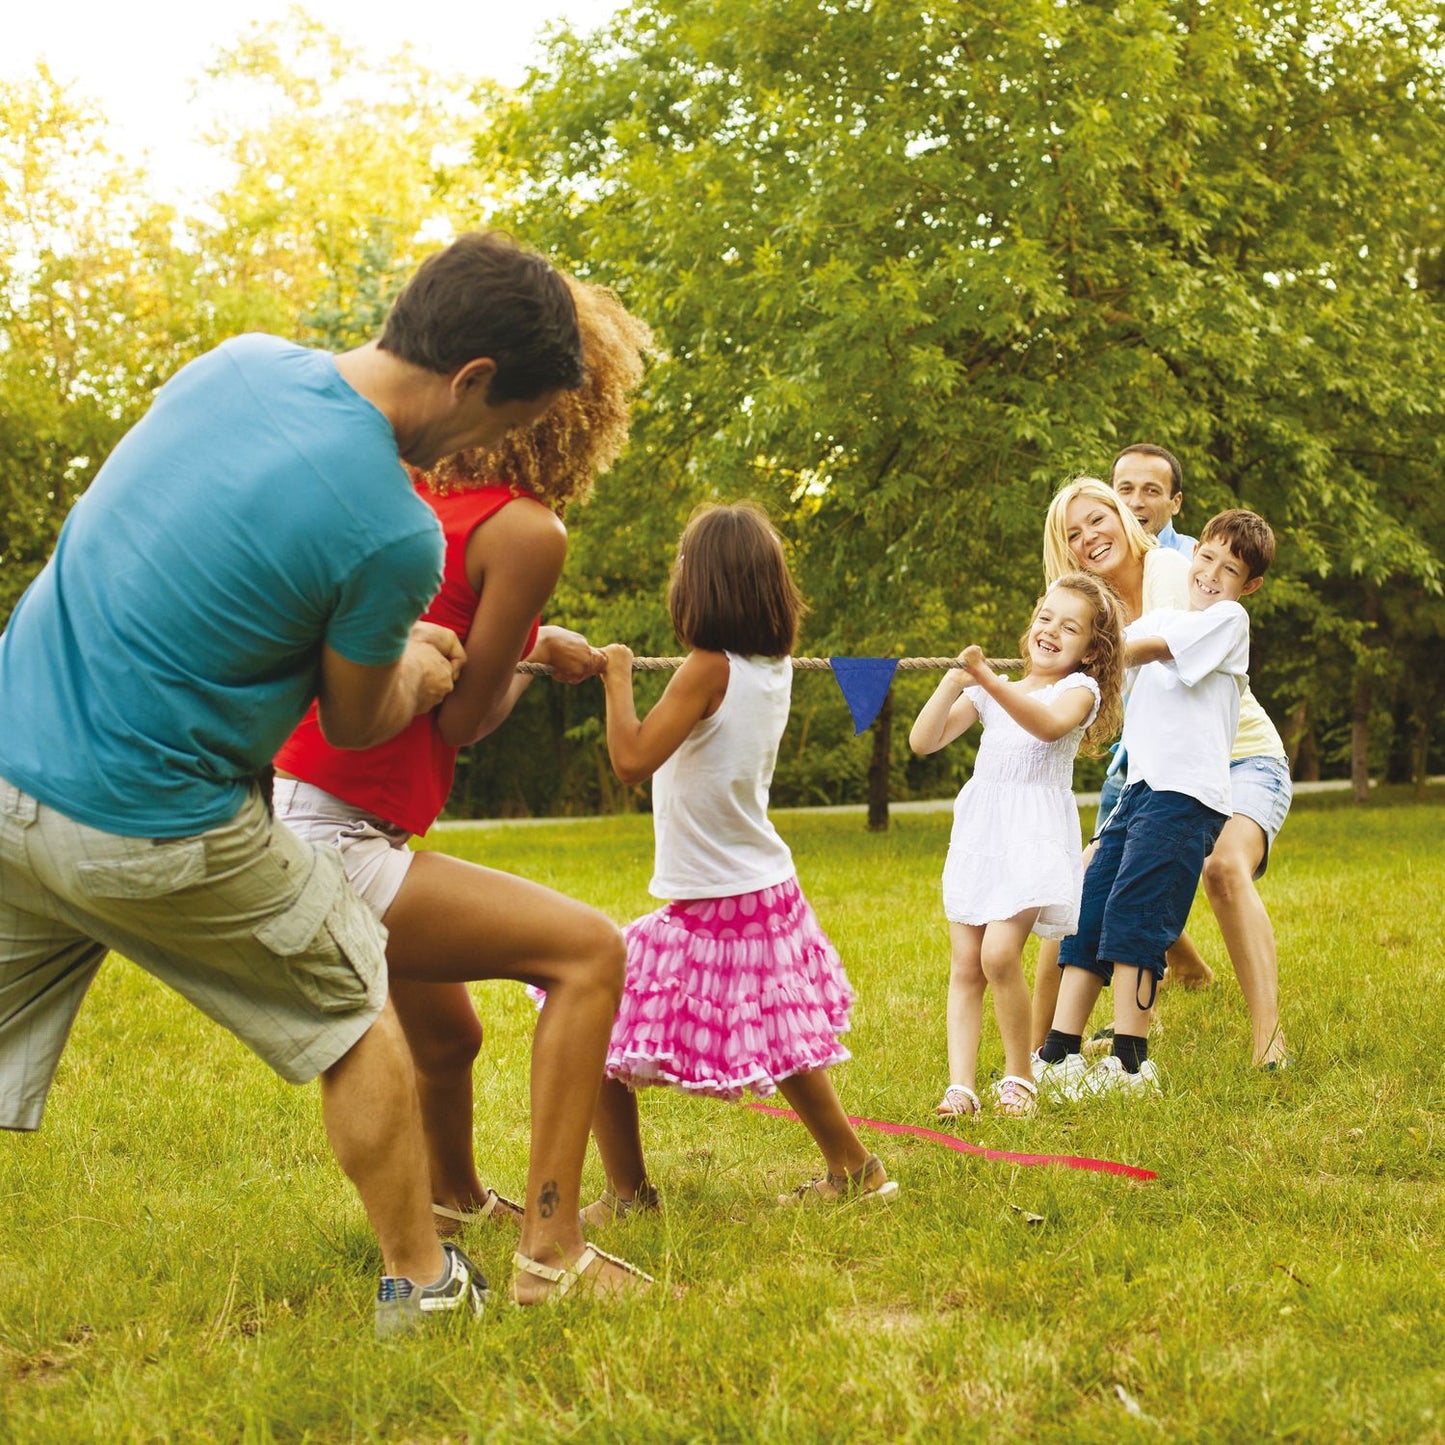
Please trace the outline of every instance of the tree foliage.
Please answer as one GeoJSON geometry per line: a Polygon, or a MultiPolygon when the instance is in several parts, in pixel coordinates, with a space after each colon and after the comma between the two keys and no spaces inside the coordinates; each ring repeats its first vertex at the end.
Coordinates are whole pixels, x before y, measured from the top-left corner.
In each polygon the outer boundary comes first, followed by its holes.
{"type": "MultiPolygon", "coordinates": [[[[103,121],[43,69],[0,90],[0,619],[42,561],[69,506],[162,379],[226,335],[262,328],[339,349],[372,335],[400,278],[450,230],[498,219],[584,277],[612,284],[666,346],[637,407],[632,446],[576,523],[556,616],[649,652],[674,650],[661,603],[675,536],[696,500],[752,494],[778,518],[812,609],[802,641],[806,651],[928,653],[974,641],[1009,651],[1039,582],[1039,528],[1048,493],[1072,473],[1103,472],[1120,444],[1146,437],[1170,445],[1186,462],[1186,531],[1222,505],[1257,506],[1280,533],[1280,559],[1255,607],[1255,684],[1306,769],[1428,769],[1441,710],[1445,293],[1441,5],[1437,2],[1127,0],[1119,5],[905,0],[641,0],[588,39],[559,33],[544,67],[512,101],[424,71],[406,56],[375,65],[300,14],[246,31],[212,68],[213,137],[234,177],[203,212],[183,215],[145,200],[144,180],[107,154],[103,121]]],[[[577,809],[619,801],[600,762],[596,696],[535,687],[515,723],[464,772],[463,788],[489,809],[577,809]]],[[[870,764],[828,682],[800,681],[775,795],[783,802],[859,796],[870,764]]],[[[913,761],[893,742],[893,785],[937,791],[956,776],[968,750],[913,761]]],[[[900,684],[899,713],[915,703],[919,681],[900,684]]]]}
{"type": "Polygon", "coordinates": [[[172,213],[145,201],[137,180],[107,153],[102,121],[42,68],[27,80],[0,83],[0,255],[6,264],[0,284],[0,618],[4,617],[49,552],[63,518],[111,447],[139,413],[153,388],[214,335],[195,301],[196,259],[175,246],[172,213]]]}
{"type": "Polygon", "coordinates": [[[631,462],[587,518],[585,557],[605,597],[617,578],[655,582],[665,538],[696,497],[750,492],[766,501],[790,533],[814,612],[809,640],[832,648],[896,653],[972,640],[1007,647],[1039,582],[1038,537],[1048,493],[1071,473],[1104,471],[1120,444],[1146,436],[1169,444],[1186,461],[1190,520],[1235,503],[1261,509],[1281,532],[1280,597],[1267,626],[1317,625],[1256,653],[1263,693],[1277,713],[1291,710],[1309,683],[1271,658],[1350,635],[1340,579],[1438,592],[1443,539],[1437,513],[1419,500],[1440,493],[1445,326],[1422,272],[1442,166],[1440,10],[1432,5],[1126,3],[1114,8],[1017,0],[939,7],[916,0],[648,0],[591,38],[562,37],[537,81],[478,146],[526,179],[516,227],[581,271],[612,283],[657,329],[670,355],[655,374],[631,462]]]}
{"type": "Polygon", "coordinates": [[[220,290],[238,310],[237,322],[339,348],[374,336],[395,291],[425,253],[470,224],[487,201],[491,168],[468,165],[464,140],[491,93],[457,77],[442,77],[419,65],[407,51],[376,63],[295,8],[283,21],[254,24],[210,66],[208,95],[218,114],[207,137],[233,168],[234,180],[215,200],[216,219],[196,239],[214,269],[220,290]]]}
{"type": "Polygon", "coordinates": [[[65,516],[121,434],[141,415],[156,387],[192,357],[236,333],[263,329],[340,350],[374,334],[401,279],[459,224],[472,224],[490,178],[474,165],[459,166],[485,96],[459,80],[438,78],[404,55],[375,66],[294,10],[283,22],[250,28],[213,66],[211,96],[222,109],[213,137],[233,166],[233,182],[193,215],[147,201],[145,178],[109,153],[103,118],[42,67],[25,80],[0,83],[0,495],[0,622],[48,555],[65,516]],[[238,90],[260,105],[261,120],[243,123],[236,112],[238,90]]]}

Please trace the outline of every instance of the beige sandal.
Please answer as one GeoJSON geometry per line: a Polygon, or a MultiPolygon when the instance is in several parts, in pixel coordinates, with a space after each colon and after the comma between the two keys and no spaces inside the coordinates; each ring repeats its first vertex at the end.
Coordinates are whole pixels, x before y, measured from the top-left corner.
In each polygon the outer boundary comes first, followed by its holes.
{"type": "Polygon", "coordinates": [[[483,1202],[472,1210],[458,1210],[433,1202],[432,1209],[439,1233],[450,1234],[458,1232],[462,1229],[490,1218],[494,1223],[506,1226],[519,1226],[524,1216],[523,1206],[502,1195],[490,1187],[483,1202]],[[443,1221],[454,1223],[458,1228],[450,1230],[446,1229],[443,1221]]]}
{"type": "MultiPolygon", "coordinates": [[[[513,1263],[516,1270],[551,1283],[554,1287],[544,1298],[545,1302],[560,1301],[579,1283],[592,1284],[588,1272],[591,1267],[600,1261],[614,1265],[639,1281],[644,1290],[657,1283],[654,1278],[625,1260],[601,1250],[588,1242],[579,1257],[569,1265],[559,1268],[548,1266],[517,1251],[513,1256],[513,1263]]],[[[513,1302],[521,1304],[517,1299],[514,1283],[512,1294],[513,1302]]]]}
{"type": "Polygon", "coordinates": [[[890,1203],[898,1194],[899,1186],[896,1181],[888,1180],[872,1188],[866,1187],[867,1180],[877,1174],[884,1172],[884,1166],[877,1155],[869,1155],[860,1169],[840,1175],[828,1173],[821,1178],[808,1181],[786,1194],[777,1196],[780,1206],[789,1207],[813,1201],[829,1203],[841,1203],[853,1200],[870,1203],[890,1203]]]}
{"type": "Polygon", "coordinates": [[[599,1227],[624,1220],[636,1213],[657,1212],[660,1208],[660,1196],[656,1187],[644,1178],[632,1199],[620,1199],[611,1189],[605,1189],[597,1200],[579,1211],[579,1217],[584,1227],[599,1227]]]}

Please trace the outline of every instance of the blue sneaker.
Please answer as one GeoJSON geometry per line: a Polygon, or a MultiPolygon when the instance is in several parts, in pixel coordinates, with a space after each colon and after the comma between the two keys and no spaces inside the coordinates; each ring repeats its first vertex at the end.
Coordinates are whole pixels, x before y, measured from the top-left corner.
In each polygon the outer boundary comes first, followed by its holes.
{"type": "Polygon", "coordinates": [[[430,1285],[419,1285],[409,1277],[383,1276],[379,1284],[375,1304],[375,1334],[380,1339],[423,1327],[429,1316],[469,1310],[473,1317],[481,1316],[488,1294],[487,1281],[464,1252],[451,1241],[443,1241],[442,1246],[447,1268],[441,1279],[430,1285]]]}

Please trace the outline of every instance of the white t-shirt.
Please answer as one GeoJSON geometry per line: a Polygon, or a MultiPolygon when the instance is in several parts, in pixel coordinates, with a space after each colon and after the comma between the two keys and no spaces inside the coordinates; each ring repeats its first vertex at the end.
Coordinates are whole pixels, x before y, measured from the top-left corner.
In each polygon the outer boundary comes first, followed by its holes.
{"type": "MultiPolygon", "coordinates": [[[[1166,607],[1189,609],[1188,579],[1189,561],[1181,553],[1161,547],[1146,552],[1143,582],[1143,613],[1166,607]]],[[[1286,759],[1285,749],[1276,728],[1250,690],[1246,688],[1241,698],[1238,728],[1230,755],[1233,761],[1256,756],[1286,759]]],[[[1190,549],[1194,546],[1193,539],[1189,539],[1190,549]]]]}
{"type": "Polygon", "coordinates": [[[793,857],[767,816],[769,788],[790,705],[792,666],[790,658],[744,657],[728,652],[729,682],[722,704],[710,718],[702,719],[653,777],[655,869],[648,891],[663,899],[724,898],[770,887],[795,876],[793,857]]]}
{"type": "Polygon", "coordinates": [[[1125,629],[1126,640],[1163,637],[1173,657],[1167,661],[1147,663],[1135,671],[1124,727],[1123,745],[1128,757],[1127,784],[1144,782],[1156,791],[1183,792],[1227,817],[1232,811],[1229,765],[1249,663],[1249,616],[1238,602],[1220,601],[1202,611],[1182,611],[1166,608],[1147,613],[1125,629]]]}

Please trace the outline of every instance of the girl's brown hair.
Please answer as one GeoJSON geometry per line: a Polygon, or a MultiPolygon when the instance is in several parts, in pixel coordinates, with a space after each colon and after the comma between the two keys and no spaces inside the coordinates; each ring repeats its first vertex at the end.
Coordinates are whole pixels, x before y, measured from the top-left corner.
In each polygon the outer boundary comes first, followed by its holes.
{"type": "Polygon", "coordinates": [[[508,435],[494,447],[474,449],[443,459],[424,478],[433,491],[444,494],[498,480],[517,484],[561,516],[570,503],[586,500],[596,478],[613,464],[628,439],[631,396],[643,378],[646,360],[654,351],[651,329],[628,313],[611,290],[563,276],[575,302],[586,374],[581,389],[563,393],[537,423],[508,435]]]}
{"type": "Polygon", "coordinates": [[[789,571],[780,537],[762,508],[748,501],[725,505],[706,504],[693,512],[681,537],[669,587],[668,606],[674,630],[684,646],[751,656],[783,657],[792,654],[805,605],[789,571]]]}
{"type": "Polygon", "coordinates": [[[1088,605],[1092,636],[1082,667],[1098,684],[1100,695],[1098,710],[1082,736],[1079,750],[1087,756],[1099,757],[1120,731],[1123,719],[1124,643],[1125,616],[1121,602],[1110,587],[1093,574],[1082,571],[1066,572],[1052,582],[1036,603],[1028,625],[1018,642],[1027,670],[1029,653],[1028,636],[1040,609],[1050,593],[1062,588],[1083,597],[1088,605]]]}

